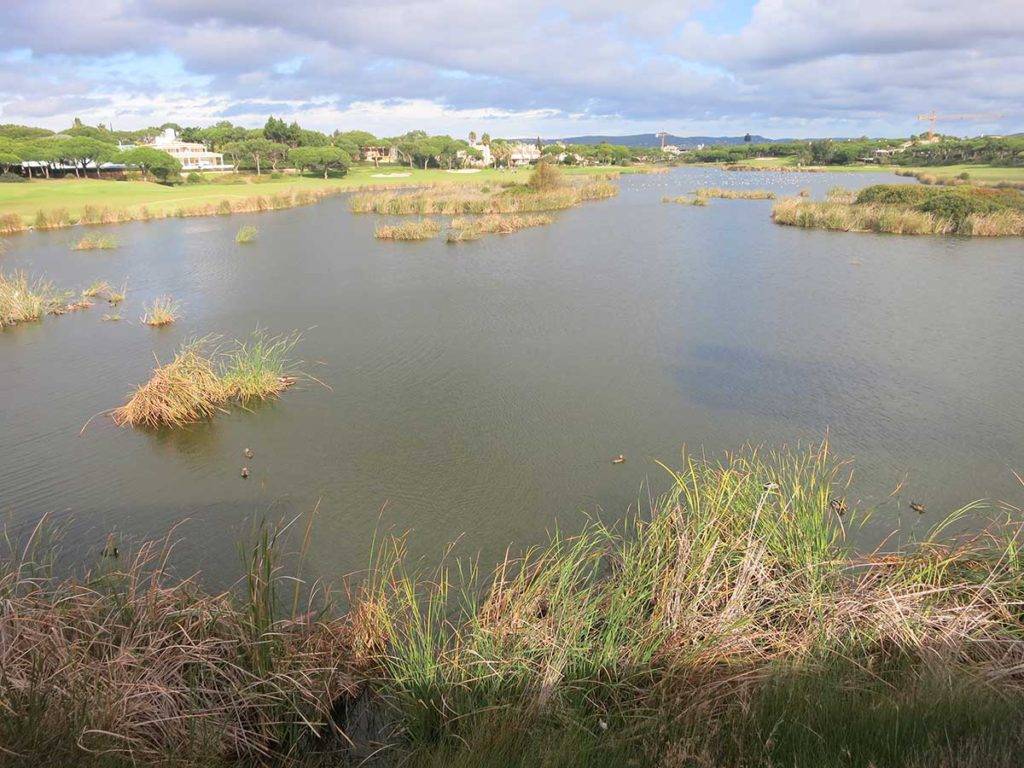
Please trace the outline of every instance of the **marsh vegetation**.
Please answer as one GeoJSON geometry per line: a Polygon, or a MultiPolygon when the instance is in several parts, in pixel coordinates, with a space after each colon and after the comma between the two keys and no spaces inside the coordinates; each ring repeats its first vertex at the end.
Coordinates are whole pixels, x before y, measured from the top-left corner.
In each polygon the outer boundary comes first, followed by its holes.
{"type": "Polygon", "coordinates": [[[140,319],[143,324],[153,327],[164,327],[177,321],[181,317],[180,304],[169,296],[161,296],[144,306],[144,313],[140,319]]]}
{"type": "Polygon", "coordinates": [[[863,189],[858,194],[829,195],[827,202],[814,202],[791,199],[780,200],[773,208],[772,217],[777,224],[845,231],[868,231],[898,234],[926,234],[984,236],[1001,236],[1024,235],[1024,194],[1016,190],[960,186],[954,187],[926,187],[906,185],[876,185],[863,189]]]}
{"type": "Polygon", "coordinates": [[[182,346],[170,362],[157,367],[149,380],[136,389],[125,404],[110,413],[119,426],[156,428],[181,426],[210,418],[230,404],[246,405],[253,402],[277,397],[296,381],[297,374],[289,357],[298,340],[298,335],[274,337],[258,332],[248,341],[236,341],[226,347],[215,338],[207,337],[188,342],[182,346]]]}
{"type": "MultiPolygon", "coordinates": [[[[260,526],[242,548],[244,573],[237,590],[214,595],[168,570],[170,541],[132,548],[110,538],[96,567],[79,578],[56,577],[41,528],[9,550],[0,567],[2,654],[0,733],[9,755],[43,754],[80,765],[121,759],[129,749],[132,762],[207,765],[211,754],[226,762],[465,764],[677,765],[770,766],[798,764],[898,766],[912,753],[925,765],[1009,766],[1020,743],[1023,566],[1019,524],[997,514],[983,534],[957,540],[948,532],[962,517],[987,512],[975,505],[937,522],[928,537],[882,553],[858,553],[847,543],[857,517],[843,499],[845,467],[823,445],[806,451],[744,451],[719,461],[694,458],[670,473],[673,487],[644,513],[613,528],[596,522],[574,536],[556,534],[544,545],[507,557],[485,576],[471,561],[425,570],[410,560],[406,537],[382,536],[344,612],[339,612],[325,583],[303,584],[298,575],[313,523],[289,539],[283,527],[260,526]]],[[[216,387],[221,373],[193,346],[181,350],[175,374],[216,387]]],[[[174,403],[176,418],[209,417],[218,407],[198,388],[195,403],[174,403]]]]}

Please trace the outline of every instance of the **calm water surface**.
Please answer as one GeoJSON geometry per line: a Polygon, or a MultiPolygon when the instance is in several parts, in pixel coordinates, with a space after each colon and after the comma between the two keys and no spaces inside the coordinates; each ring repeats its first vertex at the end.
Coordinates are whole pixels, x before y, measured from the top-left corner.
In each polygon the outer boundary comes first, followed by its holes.
{"type": "Polygon", "coordinates": [[[622,177],[620,197],[561,213],[554,225],[468,244],[376,242],[374,218],[349,215],[344,199],[274,214],[137,223],[110,228],[122,245],[115,251],[71,252],[81,229],[10,237],[0,267],[44,273],[60,286],[83,287],[96,278],[130,285],[121,323],[101,322],[104,307],[0,332],[0,511],[16,529],[31,526],[46,512],[68,523],[71,541],[98,550],[109,529],[140,537],[158,535],[185,517],[177,560],[219,582],[237,574],[237,541],[256,519],[308,511],[320,500],[311,561],[321,574],[341,574],[363,567],[375,529],[411,530],[414,552],[435,556],[460,535],[463,550],[494,558],[506,547],[537,543],[555,524],[573,529],[589,514],[620,517],[651,487],[664,490],[667,479],[654,460],[679,463],[683,446],[716,452],[749,442],[790,443],[819,439],[828,431],[836,450],[855,459],[854,497],[875,509],[869,535],[932,522],[942,511],[982,496],[1024,503],[1011,469],[1024,470],[1024,299],[1024,244],[1019,241],[829,233],[774,226],[768,201],[713,201],[707,209],[662,204],[659,198],[707,185],[768,187],[782,193],[894,181],[893,177],[856,174],[757,174],[686,168],[667,175],[622,177]],[[79,434],[89,417],[116,405],[186,338],[204,334],[245,335],[259,325],[275,333],[301,329],[303,367],[331,388],[307,383],[278,402],[173,433],[151,434],[118,429],[101,417],[79,434]],[[183,321],[159,332],[137,323],[142,303],[166,292],[182,301],[183,321]],[[246,222],[260,227],[256,243],[237,247],[233,234],[246,222]],[[905,509],[910,498],[929,504],[924,523],[905,509]],[[613,467],[608,459],[621,452],[629,461],[613,467]],[[905,478],[899,501],[887,496],[905,478]]]}

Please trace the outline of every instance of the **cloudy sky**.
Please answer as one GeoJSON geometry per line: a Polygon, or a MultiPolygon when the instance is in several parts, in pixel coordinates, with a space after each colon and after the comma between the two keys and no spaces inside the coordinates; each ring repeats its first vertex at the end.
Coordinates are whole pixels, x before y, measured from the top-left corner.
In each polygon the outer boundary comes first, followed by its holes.
{"type": "Polygon", "coordinates": [[[463,136],[470,129],[500,135],[618,134],[664,130],[683,135],[760,133],[767,136],[904,135],[923,129],[914,116],[933,109],[946,114],[989,113],[997,115],[940,125],[945,132],[963,134],[1024,131],[1024,0],[521,0],[505,3],[447,0],[265,2],[261,0],[0,0],[0,120],[62,128],[77,117],[129,129],[160,123],[207,124],[223,119],[259,126],[270,113],[322,130],[361,128],[389,136],[414,128],[463,136]]]}

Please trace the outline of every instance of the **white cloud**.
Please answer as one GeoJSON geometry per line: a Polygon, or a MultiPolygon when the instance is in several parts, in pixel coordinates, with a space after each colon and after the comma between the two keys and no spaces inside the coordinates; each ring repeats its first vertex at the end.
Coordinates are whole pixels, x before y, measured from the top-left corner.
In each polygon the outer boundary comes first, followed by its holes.
{"type": "Polygon", "coordinates": [[[696,20],[715,14],[718,0],[654,0],[642,5],[614,0],[524,0],[510,5],[474,0],[398,0],[385,4],[322,0],[301,5],[230,0],[93,0],[87,5],[69,0],[7,0],[3,48],[31,51],[0,71],[0,107],[5,118],[65,125],[73,118],[150,124],[170,119],[188,123],[210,122],[225,116],[252,124],[264,120],[268,109],[316,128],[353,127],[362,119],[369,129],[390,134],[416,127],[464,133],[466,120],[488,121],[494,134],[658,130],[796,135],[907,133],[917,128],[913,116],[923,110],[1002,112],[1006,119],[985,128],[1019,128],[1024,81],[1020,76],[1024,46],[1024,1],[996,0],[970,5],[958,0],[864,0],[855,6],[830,0],[760,0],[736,32],[715,33],[696,20]]]}

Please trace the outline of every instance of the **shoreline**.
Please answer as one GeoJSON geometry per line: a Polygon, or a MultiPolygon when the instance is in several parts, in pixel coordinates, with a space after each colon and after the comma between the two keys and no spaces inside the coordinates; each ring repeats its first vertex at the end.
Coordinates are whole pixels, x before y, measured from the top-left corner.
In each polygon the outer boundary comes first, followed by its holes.
{"type": "Polygon", "coordinates": [[[946,528],[974,514],[998,516],[999,507],[973,503],[937,520],[929,536],[891,551],[861,554],[847,543],[859,514],[845,505],[843,478],[849,467],[823,444],[803,451],[763,452],[750,448],[721,460],[689,459],[649,510],[610,528],[597,522],[498,564],[490,577],[447,561],[427,571],[408,562],[406,536],[380,538],[345,610],[337,612],[326,584],[299,579],[314,521],[261,525],[241,548],[244,572],[233,590],[205,591],[198,578],[168,573],[171,538],[134,547],[109,536],[95,566],[76,578],[53,574],[45,521],[0,558],[0,669],[0,740],[17,765],[70,764],[95,766],[164,765],[168,754],[181,766],[244,765],[267,760],[293,765],[438,765],[457,755],[468,765],[595,765],[590,750],[607,751],[609,767],[629,753],[643,764],[672,765],[671,755],[700,754],[705,765],[792,765],[791,755],[817,754],[822,764],[902,765],[898,757],[914,753],[926,764],[982,766],[1010,758],[1021,746],[1023,676],[1024,624],[1019,608],[1024,585],[1016,522],[988,523],[984,535],[955,537],[946,528]],[[828,732],[829,740],[808,740],[808,732],[828,732]]]}
{"type": "MultiPolygon", "coordinates": [[[[452,174],[444,169],[401,169],[402,176],[378,176],[379,168],[360,166],[344,177],[324,180],[318,177],[288,175],[278,179],[254,177],[229,183],[205,183],[168,187],[150,182],[85,179],[40,180],[0,185],[0,236],[55,229],[158,219],[260,212],[286,209],[316,202],[326,197],[354,192],[368,192],[407,188],[516,182],[524,184],[533,168],[506,170],[486,169],[474,174],[452,174]]],[[[657,172],[646,166],[594,166],[564,169],[568,176],[647,173],[657,172]]]]}

